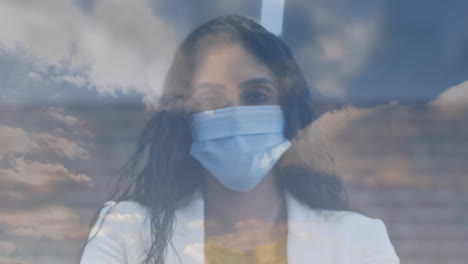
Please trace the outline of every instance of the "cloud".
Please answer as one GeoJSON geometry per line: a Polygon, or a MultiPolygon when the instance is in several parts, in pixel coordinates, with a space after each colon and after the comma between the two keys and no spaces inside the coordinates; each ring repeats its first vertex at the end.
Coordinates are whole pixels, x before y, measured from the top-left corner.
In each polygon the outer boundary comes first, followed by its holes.
{"type": "Polygon", "coordinates": [[[82,147],[76,143],[67,139],[50,135],[45,133],[41,133],[36,135],[35,141],[42,145],[44,145],[55,153],[66,157],[70,159],[87,159],[89,152],[82,147]]]}
{"type": "Polygon", "coordinates": [[[21,237],[33,238],[37,239],[42,238],[47,238],[55,240],[80,240],[84,238],[86,234],[84,232],[86,229],[81,222],[78,213],[67,207],[56,205],[48,205],[46,206],[23,211],[10,211],[4,210],[0,211],[0,220],[6,227],[5,232],[9,235],[21,237]]]}
{"type": "Polygon", "coordinates": [[[304,1],[297,7],[302,9],[306,7],[307,11],[297,11],[310,19],[305,21],[309,27],[303,30],[312,30],[310,39],[305,38],[305,45],[297,48],[296,56],[302,65],[306,75],[311,85],[324,95],[333,98],[345,98],[346,94],[346,82],[361,72],[362,68],[369,58],[371,49],[375,43],[376,35],[380,20],[380,9],[376,9],[371,13],[362,12],[357,16],[348,10],[345,12],[339,9],[333,8],[333,5],[327,6],[320,4],[311,4],[304,1]]]}
{"type": "Polygon", "coordinates": [[[71,189],[94,187],[96,183],[86,172],[86,168],[76,167],[77,161],[89,159],[90,151],[94,146],[89,139],[94,136],[87,130],[87,126],[83,119],[65,113],[64,109],[60,107],[38,108],[12,108],[6,107],[2,109],[7,115],[1,122],[21,126],[17,127],[0,124],[0,143],[2,147],[0,151],[0,193],[1,199],[10,201],[6,206],[13,204],[24,206],[26,201],[30,204],[40,204],[41,201],[50,200],[53,194],[57,195],[71,189]],[[17,118],[28,115],[29,119],[17,118]]]}
{"type": "MultiPolygon", "coordinates": [[[[17,248],[17,245],[14,243],[6,241],[1,241],[0,239],[0,256],[10,256],[14,253],[17,248]]],[[[2,263],[1,261],[0,263],[2,263]]]]}
{"type": "Polygon", "coordinates": [[[231,248],[241,251],[247,250],[255,246],[263,245],[266,242],[264,238],[269,236],[272,234],[283,234],[287,228],[287,225],[274,226],[274,224],[270,222],[262,220],[252,218],[250,219],[244,220],[236,222],[233,231],[222,235],[216,236],[216,241],[231,248]]]}
{"type": "Polygon", "coordinates": [[[27,108],[6,107],[1,110],[6,114],[7,118],[0,122],[0,143],[2,147],[0,150],[0,160],[7,155],[32,155],[41,157],[55,155],[55,158],[65,158],[69,160],[84,159],[89,159],[89,151],[95,146],[88,140],[96,137],[88,129],[89,124],[85,120],[73,115],[67,114],[64,108],[56,106],[53,107],[27,108]],[[23,118],[27,115],[28,119],[23,118]]]}
{"type": "Polygon", "coordinates": [[[194,244],[190,244],[185,247],[183,252],[184,254],[189,256],[196,260],[197,262],[202,263],[203,263],[204,251],[204,244],[202,243],[192,243],[194,244]]]}
{"type": "Polygon", "coordinates": [[[27,132],[23,129],[0,125],[0,141],[2,148],[0,151],[0,159],[8,154],[43,154],[48,151],[55,153],[57,155],[65,157],[69,159],[88,159],[89,151],[85,149],[77,143],[62,137],[56,136],[46,133],[35,133],[27,132]]]}
{"type": "Polygon", "coordinates": [[[86,184],[92,187],[92,179],[88,176],[84,174],[73,173],[66,168],[61,164],[57,163],[43,163],[35,161],[26,160],[22,158],[14,158],[12,161],[12,168],[8,169],[0,168],[0,175],[2,180],[2,184],[6,184],[8,182],[14,182],[32,186],[43,187],[49,187],[55,183],[69,181],[86,184]]]}
{"type": "Polygon", "coordinates": [[[457,99],[459,93],[464,94],[461,90],[466,89],[466,82],[450,89],[439,98],[423,107],[419,106],[401,105],[395,102],[368,108],[358,108],[350,106],[323,115],[300,134],[300,139],[293,144],[285,162],[298,163],[305,163],[320,171],[334,171],[346,181],[371,186],[430,188],[457,188],[468,189],[468,167],[465,162],[468,156],[468,124],[468,117],[460,111],[445,112],[445,107],[453,107],[447,95],[452,95],[457,99]]]}
{"type": "Polygon", "coordinates": [[[204,221],[202,220],[194,220],[192,221],[191,221],[186,224],[188,228],[193,229],[203,229],[204,225],[204,221]]]}
{"type": "Polygon", "coordinates": [[[39,111],[44,113],[47,115],[42,117],[43,118],[51,121],[54,120],[59,123],[54,124],[55,130],[49,132],[55,132],[60,128],[61,135],[68,136],[72,135],[84,138],[94,138],[95,136],[92,132],[87,129],[88,123],[80,117],[78,117],[73,115],[67,114],[65,108],[61,106],[51,106],[47,107],[42,107],[39,111]]]}
{"type": "Polygon", "coordinates": [[[88,86],[87,79],[86,81],[85,77],[77,75],[62,75],[60,76],[52,77],[52,81],[53,80],[58,83],[67,83],[76,86],[80,87],[84,87],[88,86]]]}
{"type": "Polygon", "coordinates": [[[28,78],[33,81],[38,82],[42,81],[42,77],[38,74],[34,72],[29,72],[27,76],[27,78],[28,78]]]}
{"type": "Polygon", "coordinates": [[[74,126],[78,124],[80,120],[76,117],[74,116],[66,115],[64,112],[65,109],[62,107],[47,107],[43,110],[47,113],[52,117],[57,120],[62,122],[68,125],[69,126],[74,126]]]}
{"type": "Polygon", "coordinates": [[[22,260],[20,260],[16,258],[4,257],[0,256],[0,263],[3,264],[29,264],[29,262],[26,262],[22,260]]]}
{"type": "Polygon", "coordinates": [[[0,159],[7,153],[27,153],[32,151],[36,151],[39,149],[39,145],[33,138],[30,133],[25,132],[22,128],[16,128],[0,125],[0,144],[2,147],[0,151],[0,159]]]}
{"type": "Polygon", "coordinates": [[[160,92],[163,78],[171,60],[178,34],[169,23],[153,15],[149,1],[143,0],[134,1],[116,0],[96,1],[91,11],[85,13],[71,1],[49,0],[39,2],[30,1],[4,1],[0,3],[0,49],[10,54],[27,54],[37,70],[29,74],[30,78],[36,80],[47,79],[95,89],[100,93],[109,94],[137,92],[146,96],[146,102],[150,103],[160,92]]]}
{"type": "Polygon", "coordinates": [[[439,108],[440,110],[449,114],[455,114],[463,109],[468,109],[468,80],[467,80],[446,90],[436,98],[429,103],[429,105],[439,108]]]}
{"type": "Polygon", "coordinates": [[[145,216],[141,213],[114,213],[107,216],[106,219],[108,219],[115,222],[128,223],[139,222],[143,221],[144,217],[145,216]]]}
{"type": "Polygon", "coordinates": [[[48,0],[39,2],[32,0],[24,1],[2,1],[0,4],[1,15],[0,16],[0,46],[4,50],[10,52],[18,52],[18,49],[24,49],[31,55],[36,57],[38,63],[44,63],[52,65],[60,64],[63,59],[70,56],[71,49],[71,44],[75,41],[85,22],[85,18],[73,4],[72,1],[48,0]],[[57,15],[51,15],[52,12],[57,15]]]}

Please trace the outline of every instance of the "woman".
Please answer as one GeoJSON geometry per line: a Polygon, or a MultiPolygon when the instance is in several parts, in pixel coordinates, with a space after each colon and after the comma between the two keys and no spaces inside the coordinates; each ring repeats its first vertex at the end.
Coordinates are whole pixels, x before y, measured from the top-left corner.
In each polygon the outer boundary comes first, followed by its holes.
{"type": "Polygon", "coordinates": [[[287,157],[291,155],[291,144],[299,144],[298,137],[300,130],[311,124],[316,118],[308,87],[289,49],[283,41],[250,19],[235,14],[217,18],[199,27],[189,34],[179,47],[166,77],[164,90],[157,111],[143,130],[137,145],[137,150],[111,198],[100,212],[84,248],[81,260],[81,264],[100,263],[289,263],[399,263],[383,222],[379,219],[367,217],[348,208],[340,181],[334,176],[316,172],[306,164],[290,164],[287,157]]]}

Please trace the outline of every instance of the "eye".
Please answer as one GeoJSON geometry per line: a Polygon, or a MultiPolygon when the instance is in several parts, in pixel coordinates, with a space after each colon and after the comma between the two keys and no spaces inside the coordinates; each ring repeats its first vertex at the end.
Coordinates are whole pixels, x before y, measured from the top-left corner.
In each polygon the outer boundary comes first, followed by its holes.
{"type": "Polygon", "coordinates": [[[224,105],[225,99],[221,94],[217,93],[210,92],[206,92],[202,94],[201,94],[196,97],[195,98],[195,103],[198,109],[202,111],[211,110],[215,109],[220,108],[224,105]]]}
{"type": "Polygon", "coordinates": [[[267,102],[269,98],[268,95],[262,92],[258,91],[253,91],[255,92],[248,92],[244,97],[244,101],[246,105],[254,105],[263,104],[267,102]]]}

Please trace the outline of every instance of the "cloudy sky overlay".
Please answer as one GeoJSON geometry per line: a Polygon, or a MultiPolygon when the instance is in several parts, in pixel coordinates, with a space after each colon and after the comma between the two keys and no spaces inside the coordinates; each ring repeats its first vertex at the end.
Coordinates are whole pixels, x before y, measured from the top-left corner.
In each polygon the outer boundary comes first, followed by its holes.
{"type": "MultiPolygon", "coordinates": [[[[56,0],[32,1],[7,1],[0,1],[0,112],[0,158],[0,263],[61,263],[76,252],[87,233],[89,219],[100,204],[108,177],[133,149],[135,137],[144,120],[144,109],[140,106],[126,108],[100,105],[103,101],[116,103],[118,98],[136,103],[152,104],[160,92],[161,83],[176,44],[193,25],[189,21],[201,21],[202,16],[190,15],[190,8],[181,5],[178,9],[161,1],[87,0],[66,1],[56,0]],[[41,245],[42,255],[33,262],[36,245],[41,245]],[[73,107],[68,103],[87,103],[85,108],[73,107]],[[179,20],[169,14],[179,14],[179,20]]],[[[347,182],[382,188],[408,187],[421,189],[452,188],[468,189],[466,156],[468,130],[459,124],[468,123],[463,113],[468,109],[468,77],[459,73],[468,65],[465,55],[466,32],[461,30],[458,13],[448,16],[458,6],[444,7],[436,17],[443,35],[437,45],[436,59],[411,58],[406,60],[405,71],[413,67],[423,73],[437,73],[436,69],[423,71],[420,65],[437,62],[441,73],[423,77],[415,74],[413,84],[399,75],[393,76],[399,69],[385,67],[375,61],[392,62],[384,41],[404,50],[408,42],[399,43],[412,29],[392,35],[392,22],[397,18],[408,19],[411,15],[398,13],[395,6],[381,1],[359,10],[353,7],[334,8],[343,1],[317,2],[310,5],[298,0],[286,8],[286,20],[291,18],[290,13],[300,8],[307,16],[297,16],[303,26],[296,26],[297,32],[307,32],[305,39],[296,39],[294,33],[286,28],[284,37],[291,45],[311,85],[326,97],[342,99],[371,95],[379,86],[386,100],[369,108],[350,106],[324,114],[305,131],[301,143],[295,145],[295,158],[325,170],[331,169],[327,157],[309,150],[320,148],[335,158],[335,171],[347,182]],[[387,100],[400,98],[386,91],[406,92],[416,98],[422,94],[423,107],[418,107],[387,100]],[[370,90],[369,85],[360,85],[367,76],[376,85],[370,90]],[[403,88],[391,88],[393,77],[403,88]],[[429,81],[436,84],[420,88],[429,81]]],[[[213,12],[218,13],[259,8],[257,1],[221,1],[213,6],[213,12]]],[[[424,29],[434,9],[427,5],[424,10],[429,10],[409,24],[424,29]]],[[[394,53],[396,66],[405,61],[404,53],[394,53]]],[[[413,46],[425,50],[416,38],[413,46]]],[[[203,0],[201,6],[211,3],[203,0]]]]}

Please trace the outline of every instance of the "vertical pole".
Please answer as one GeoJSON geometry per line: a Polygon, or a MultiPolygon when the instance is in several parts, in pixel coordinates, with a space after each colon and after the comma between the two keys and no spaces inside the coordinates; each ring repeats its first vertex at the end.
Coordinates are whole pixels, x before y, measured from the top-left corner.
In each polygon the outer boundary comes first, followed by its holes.
{"type": "Polygon", "coordinates": [[[266,29],[275,34],[279,36],[282,32],[284,8],[285,0],[262,0],[261,17],[261,23],[266,29]]]}

